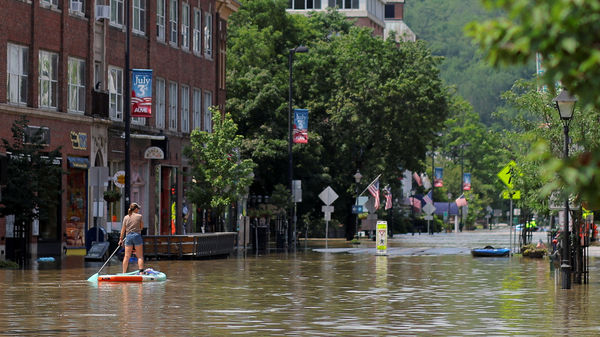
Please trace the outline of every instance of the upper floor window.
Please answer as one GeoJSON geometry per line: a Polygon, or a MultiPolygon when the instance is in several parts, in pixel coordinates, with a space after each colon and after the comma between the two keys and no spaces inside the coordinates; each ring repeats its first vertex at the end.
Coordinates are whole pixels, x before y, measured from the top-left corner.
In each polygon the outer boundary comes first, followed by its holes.
{"type": "Polygon", "coordinates": [[[170,9],[169,7],[170,19],[169,21],[170,25],[170,42],[173,44],[177,45],[178,23],[178,5],[177,0],[170,0],[170,9]]]}
{"type": "Polygon", "coordinates": [[[133,0],[133,31],[140,34],[145,35],[146,31],[146,0],[133,0]]]}
{"type": "Polygon", "coordinates": [[[165,80],[157,77],[156,82],[156,112],[155,114],[156,128],[161,129],[165,129],[165,80]]]}
{"type": "Polygon", "coordinates": [[[109,93],[109,99],[110,117],[112,120],[123,121],[123,70],[119,68],[114,67],[110,66],[109,69],[108,83],[109,93]]]}
{"type": "Polygon", "coordinates": [[[69,8],[70,12],[75,14],[82,15],[84,14],[84,1],[82,0],[69,0],[70,4],[69,8]]]}
{"type": "Polygon", "coordinates": [[[212,105],[212,93],[209,91],[205,91],[204,94],[204,131],[211,132],[212,132],[212,111],[211,113],[210,108],[212,105]]]}
{"type": "Polygon", "coordinates": [[[23,104],[27,104],[28,72],[28,47],[7,43],[7,101],[11,103],[23,104]]]}
{"type": "Polygon", "coordinates": [[[83,114],[85,110],[85,61],[80,59],[73,58],[69,58],[68,63],[68,111],[70,112],[83,114]]]}
{"type": "Polygon", "coordinates": [[[165,40],[165,0],[157,0],[157,38],[160,42],[165,40]]]}
{"type": "Polygon", "coordinates": [[[337,7],[341,9],[359,9],[359,0],[328,0],[328,6],[331,7],[337,7]]]}
{"type": "Polygon", "coordinates": [[[288,8],[291,9],[321,9],[321,0],[288,0],[288,8]]]}
{"type": "Polygon", "coordinates": [[[196,54],[201,52],[201,13],[200,9],[196,8],[194,8],[194,12],[193,33],[193,50],[196,54]]]}
{"type": "Polygon", "coordinates": [[[181,131],[184,133],[189,133],[189,87],[187,86],[183,86],[182,84],[181,89],[181,131]]]}
{"type": "Polygon", "coordinates": [[[212,56],[212,25],[213,27],[212,20],[212,14],[210,13],[206,13],[205,17],[204,34],[204,51],[205,55],[209,57],[212,56]]]}
{"type": "Polygon", "coordinates": [[[57,0],[41,0],[40,2],[42,5],[58,7],[59,1],[57,0]]]}
{"type": "Polygon", "coordinates": [[[45,51],[39,51],[39,107],[44,108],[57,108],[58,94],[58,54],[45,51]]]}
{"type": "Polygon", "coordinates": [[[169,82],[169,129],[175,131],[177,130],[177,119],[178,115],[177,114],[178,100],[177,91],[178,93],[177,87],[177,83],[173,82],[169,82]]]}
{"type": "Polygon", "coordinates": [[[187,3],[183,3],[182,6],[181,28],[182,41],[181,44],[183,49],[189,49],[189,18],[190,20],[189,6],[187,3]]]}
{"type": "Polygon", "coordinates": [[[123,0],[110,0],[110,23],[118,26],[122,26],[124,21],[123,20],[124,15],[123,14],[124,5],[123,4],[123,0]]]}
{"type": "Polygon", "coordinates": [[[202,120],[201,119],[201,112],[202,108],[201,103],[201,90],[199,89],[193,89],[193,116],[192,121],[193,129],[200,129],[202,120]]]}

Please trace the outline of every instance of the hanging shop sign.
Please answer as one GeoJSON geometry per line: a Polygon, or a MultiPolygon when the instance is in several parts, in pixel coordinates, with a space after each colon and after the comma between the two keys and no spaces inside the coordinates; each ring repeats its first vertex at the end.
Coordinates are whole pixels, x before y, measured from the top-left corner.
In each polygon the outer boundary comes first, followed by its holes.
{"type": "Polygon", "coordinates": [[[157,159],[161,160],[164,159],[165,155],[163,150],[159,147],[155,146],[151,146],[146,149],[144,153],[144,159],[157,159]]]}

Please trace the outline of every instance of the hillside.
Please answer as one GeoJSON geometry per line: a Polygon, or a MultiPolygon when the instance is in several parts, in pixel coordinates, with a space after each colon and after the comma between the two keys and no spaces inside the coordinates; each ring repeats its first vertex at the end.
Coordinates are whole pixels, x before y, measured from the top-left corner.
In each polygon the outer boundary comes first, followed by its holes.
{"type": "Polygon", "coordinates": [[[516,67],[496,69],[485,64],[482,55],[465,35],[463,28],[470,21],[481,21],[501,14],[487,12],[483,7],[480,0],[407,0],[405,6],[405,20],[410,28],[417,34],[418,39],[426,41],[433,54],[445,57],[441,70],[443,80],[449,85],[456,86],[458,93],[470,102],[481,117],[482,122],[488,125],[493,123],[491,115],[502,103],[500,95],[511,87],[515,80],[522,78],[530,78],[535,72],[535,66],[533,61],[526,67],[516,67]]]}

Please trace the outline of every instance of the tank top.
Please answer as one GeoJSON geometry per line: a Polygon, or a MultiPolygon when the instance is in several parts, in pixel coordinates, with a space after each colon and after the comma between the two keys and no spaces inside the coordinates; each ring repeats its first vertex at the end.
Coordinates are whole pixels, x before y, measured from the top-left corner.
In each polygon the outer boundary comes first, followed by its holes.
{"type": "Polygon", "coordinates": [[[126,233],[124,234],[135,233],[133,232],[141,234],[141,230],[140,225],[142,221],[142,215],[138,213],[132,213],[130,217],[130,215],[125,216],[123,221],[125,226],[126,226],[126,233]]]}

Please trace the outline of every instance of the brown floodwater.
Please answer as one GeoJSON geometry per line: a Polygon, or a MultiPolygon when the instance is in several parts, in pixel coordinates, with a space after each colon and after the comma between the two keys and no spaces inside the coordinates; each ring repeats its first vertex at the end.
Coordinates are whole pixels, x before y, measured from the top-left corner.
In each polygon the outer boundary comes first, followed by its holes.
{"type": "MultiPolygon", "coordinates": [[[[506,236],[486,234],[462,234],[400,236],[390,241],[390,247],[402,249],[388,256],[374,256],[371,242],[366,241],[354,250],[345,242],[329,241],[329,250],[313,251],[311,247],[324,246],[324,242],[310,242],[295,253],[239,254],[226,259],[206,260],[148,261],[147,265],[167,273],[168,281],[152,283],[90,283],[85,280],[100,268],[101,263],[85,263],[81,257],[66,257],[56,262],[34,262],[31,268],[24,270],[0,270],[0,301],[2,308],[0,319],[0,335],[55,336],[59,335],[104,336],[126,335],[141,336],[468,336],[600,336],[600,258],[590,257],[590,284],[574,286],[569,290],[560,289],[559,271],[552,269],[547,259],[531,259],[514,256],[510,258],[472,258],[467,249],[489,242],[509,245],[506,236]]],[[[112,263],[103,272],[120,272],[120,264],[112,263]]]]}

